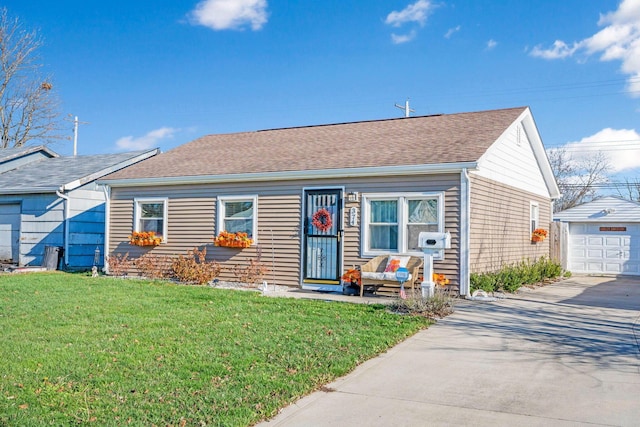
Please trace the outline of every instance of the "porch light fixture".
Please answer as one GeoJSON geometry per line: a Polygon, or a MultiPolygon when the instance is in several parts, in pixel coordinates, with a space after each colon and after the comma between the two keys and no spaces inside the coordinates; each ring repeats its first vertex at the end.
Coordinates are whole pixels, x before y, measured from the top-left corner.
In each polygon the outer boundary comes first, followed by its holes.
{"type": "Polygon", "coordinates": [[[357,202],[359,198],[359,193],[357,192],[349,192],[347,195],[347,200],[350,202],[357,202]]]}

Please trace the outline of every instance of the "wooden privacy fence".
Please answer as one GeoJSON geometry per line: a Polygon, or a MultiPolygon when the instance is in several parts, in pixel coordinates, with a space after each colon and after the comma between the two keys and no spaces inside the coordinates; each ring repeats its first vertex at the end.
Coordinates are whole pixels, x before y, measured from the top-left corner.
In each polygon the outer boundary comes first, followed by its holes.
{"type": "Polygon", "coordinates": [[[550,258],[555,261],[560,263],[560,264],[565,271],[568,265],[567,261],[568,257],[568,225],[569,224],[555,221],[555,222],[550,223],[549,243],[550,247],[550,258]]]}

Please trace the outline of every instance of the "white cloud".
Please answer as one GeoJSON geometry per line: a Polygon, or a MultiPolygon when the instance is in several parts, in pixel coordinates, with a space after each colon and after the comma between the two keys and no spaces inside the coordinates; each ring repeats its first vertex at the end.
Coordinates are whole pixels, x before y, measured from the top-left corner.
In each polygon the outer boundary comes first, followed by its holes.
{"type": "Polygon", "coordinates": [[[266,10],[267,6],[267,0],[203,0],[198,3],[195,8],[189,15],[190,22],[195,25],[201,25],[216,30],[241,29],[248,25],[255,31],[259,30],[266,24],[268,15],[266,10]]]}
{"type": "Polygon", "coordinates": [[[413,32],[412,30],[409,34],[403,35],[398,35],[394,33],[391,35],[392,41],[395,44],[400,44],[408,42],[412,40],[416,37],[417,34],[415,30],[413,32]]]}
{"type": "Polygon", "coordinates": [[[560,40],[556,40],[552,47],[545,49],[537,46],[529,53],[533,56],[548,59],[556,59],[570,57],[579,52],[588,55],[600,54],[600,61],[621,61],[621,71],[628,76],[628,88],[632,96],[640,96],[640,0],[623,0],[617,10],[601,16],[597,25],[605,27],[592,36],[572,44],[568,44],[560,40]]]}
{"type": "Polygon", "coordinates": [[[406,23],[413,22],[419,23],[422,27],[426,23],[427,17],[435,6],[428,0],[419,0],[414,3],[407,6],[402,11],[392,11],[387,17],[385,21],[386,24],[391,25],[395,27],[399,27],[406,23]]]}
{"type": "Polygon", "coordinates": [[[491,39],[487,42],[487,50],[491,50],[495,48],[496,47],[498,43],[495,40],[491,39]]]}
{"type": "Polygon", "coordinates": [[[578,47],[575,43],[571,47],[561,40],[557,40],[553,43],[553,47],[548,49],[543,49],[538,46],[534,47],[531,52],[531,56],[547,59],[561,59],[570,56],[575,52],[578,47]]]}
{"type": "Polygon", "coordinates": [[[616,129],[606,128],[593,135],[583,138],[580,141],[567,143],[564,147],[575,158],[579,158],[599,151],[606,155],[612,168],[612,172],[619,172],[640,167],[640,135],[635,129],[616,129]]]}
{"type": "Polygon", "coordinates": [[[172,138],[179,130],[174,128],[167,127],[163,127],[149,132],[143,136],[135,138],[132,136],[126,136],[121,138],[116,141],[116,145],[119,149],[126,150],[143,150],[159,146],[158,145],[161,140],[172,138]]]}
{"type": "Polygon", "coordinates": [[[455,33],[461,30],[461,26],[459,24],[458,26],[451,28],[445,33],[444,37],[448,39],[455,33]]]}
{"type": "MultiPolygon", "coordinates": [[[[410,4],[400,11],[393,11],[389,13],[385,20],[385,24],[398,28],[406,24],[417,24],[421,27],[424,26],[430,13],[431,13],[436,6],[429,0],[419,0],[414,3],[410,4]]],[[[391,36],[393,44],[398,44],[405,43],[414,39],[417,35],[417,32],[414,28],[409,34],[400,35],[393,33],[391,36]]]]}

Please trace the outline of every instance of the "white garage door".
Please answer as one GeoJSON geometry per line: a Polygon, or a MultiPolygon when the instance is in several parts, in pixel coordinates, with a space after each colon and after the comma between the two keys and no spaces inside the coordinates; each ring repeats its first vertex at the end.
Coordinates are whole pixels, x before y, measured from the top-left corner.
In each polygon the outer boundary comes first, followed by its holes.
{"type": "Polygon", "coordinates": [[[20,228],[20,204],[0,204],[0,261],[9,261],[18,262],[18,255],[20,228]]]}
{"type": "Polygon", "coordinates": [[[601,223],[571,223],[569,227],[569,270],[576,273],[594,273],[640,275],[640,224],[632,223],[613,224],[601,223]]]}

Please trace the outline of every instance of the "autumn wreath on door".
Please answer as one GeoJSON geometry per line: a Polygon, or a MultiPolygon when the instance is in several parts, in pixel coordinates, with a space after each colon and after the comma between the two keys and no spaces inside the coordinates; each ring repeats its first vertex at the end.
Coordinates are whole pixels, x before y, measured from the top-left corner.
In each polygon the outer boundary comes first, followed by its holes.
{"type": "Polygon", "coordinates": [[[322,232],[328,231],[332,226],[332,221],[330,212],[324,208],[319,208],[312,216],[312,225],[322,232]]]}

